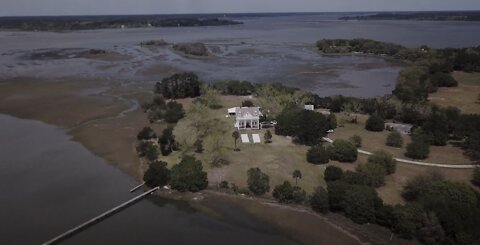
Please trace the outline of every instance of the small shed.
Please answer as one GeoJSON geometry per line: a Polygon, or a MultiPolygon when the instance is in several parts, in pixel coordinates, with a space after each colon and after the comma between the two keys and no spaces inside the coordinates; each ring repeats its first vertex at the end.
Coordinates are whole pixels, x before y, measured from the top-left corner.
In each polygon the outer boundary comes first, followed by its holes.
{"type": "Polygon", "coordinates": [[[304,109],[306,110],[313,111],[315,110],[314,105],[304,105],[304,109]]]}
{"type": "Polygon", "coordinates": [[[392,122],[389,122],[385,123],[385,129],[391,131],[395,131],[402,134],[411,134],[413,126],[414,125],[409,124],[397,123],[392,122]]]}

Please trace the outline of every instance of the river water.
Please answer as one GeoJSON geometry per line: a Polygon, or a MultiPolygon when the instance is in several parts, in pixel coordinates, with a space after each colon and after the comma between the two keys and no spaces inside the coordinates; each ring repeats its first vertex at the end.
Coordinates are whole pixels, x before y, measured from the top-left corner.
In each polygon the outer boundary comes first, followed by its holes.
{"type": "Polygon", "coordinates": [[[315,48],[315,41],[325,38],[369,38],[401,44],[410,47],[417,47],[424,44],[434,47],[464,47],[480,45],[480,25],[476,22],[393,21],[338,21],[339,14],[311,14],[309,15],[285,15],[250,17],[234,17],[246,24],[233,26],[169,28],[119,29],[82,31],[61,33],[45,32],[0,32],[0,77],[36,76],[49,78],[74,76],[102,78],[110,78],[141,82],[147,80],[158,80],[177,71],[192,71],[198,73],[201,79],[207,82],[226,79],[248,80],[254,82],[278,82],[308,90],[324,96],[339,94],[363,97],[381,96],[389,93],[393,90],[398,73],[402,68],[401,64],[374,57],[331,57],[319,55],[315,48]],[[30,59],[32,53],[64,49],[77,49],[88,48],[104,49],[132,57],[126,60],[122,59],[107,60],[76,58],[30,59]],[[154,50],[140,47],[139,42],[154,39],[163,39],[170,43],[189,42],[204,42],[214,55],[210,58],[191,58],[183,56],[168,47],[159,48],[154,50]]]}

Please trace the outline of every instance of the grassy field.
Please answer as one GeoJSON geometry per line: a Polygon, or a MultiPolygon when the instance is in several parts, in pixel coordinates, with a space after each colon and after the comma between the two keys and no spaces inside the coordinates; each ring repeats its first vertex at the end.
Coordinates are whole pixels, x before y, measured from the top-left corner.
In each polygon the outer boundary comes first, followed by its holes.
{"type": "Polygon", "coordinates": [[[430,95],[429,100],[433,103],[437,104],[441,106],[454,106],[460,109],[464,113],[480,113],[480,104],[478,101],[480,94],[480,73],[453,72],[453,76],[459,83],[459,87],[449,88],[440,88],[437,92],[430,95]]]}
{"type": "MultiPolygon", "coordinates": [[[[222,121],[227,125],[227,130],[220,136],[225,153],[225,157],[231,164],[220,167],[214,167],[209,164],[210,161],[208,149],[207,140],[204,141],[205,153],[199,154],[189,151],[185,154],[192,154],[201,159],[208,174],[209,181],[211,186],[215,186],[221,181],[226,180],[241,187],[246,187],[247,173],[247,169],[258,167],[270,176],[270,185],[272,190],[275,185],[282,183],[287,180],[294,184],[295,182],[292,176],[293,171],[297,169],[301,171],[303,177],[298,181],[298,185],[310,193],[319,185],[325,185],[323,178],[323,173],[326,166],[317,166],[306,162],[306,154],[308,147],[292,143],[290,138],[278,136],[273,134],[274,128],[270,129],[273,135],[272,143],[265,145],[263,136],[267,129],[257,130],[244,130],[239,132],[251,135],[252,133],[259,134],[262,141],[260,144],[242,144],[240,138],[237,142],[237,146],[241,150],[237,152],[233,151],[234,147],[234,139],[231,134],[236,130],[233,126],[234,121],[233,117],[226,117],[226,110],[231,107],[240,106],[242,101],[248,99],[253,99],[248,97],[230,96],[222,96],[221,100],[223,107],[213,111],[213,116],[222,121]]],[[[162,157],[161,160],[168,161],[170,166],[178,162],[183,152],[175,152],[167,157],[162,157]]],[[[187,112],[192,100],[181,100],[187,110],[187,112]]]]}

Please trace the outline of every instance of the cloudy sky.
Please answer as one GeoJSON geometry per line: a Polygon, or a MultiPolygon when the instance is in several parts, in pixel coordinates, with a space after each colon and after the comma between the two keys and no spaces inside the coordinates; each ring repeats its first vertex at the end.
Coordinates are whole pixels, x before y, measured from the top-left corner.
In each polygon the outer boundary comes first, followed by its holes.
{"type": "Polygon", "coordinates": [[[320,12],[343,11],[377,11],[442,10],[480,10],[480,0],[1,0],[0,9],[0,16],[25,15],[84,15],[107,14],[156,14],[179,13],[223,13],[246,12],[320,12]]]}

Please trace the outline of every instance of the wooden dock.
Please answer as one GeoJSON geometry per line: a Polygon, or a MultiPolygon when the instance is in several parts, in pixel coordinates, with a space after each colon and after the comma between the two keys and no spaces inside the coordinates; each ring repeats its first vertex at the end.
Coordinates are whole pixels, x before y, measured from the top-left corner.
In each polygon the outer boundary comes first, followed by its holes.
{"type": "MultiPolygon", "coordinates": [[[[50,240],[42,244],[46,245],[55,244],[73,235],[94,224],[116,213],[129,206],[151,194],[159,189],[159,187],[154,187],[156,188],[151,189],[146,192],[141,194],[103,213],[77,226],[69,230],[50,240]]],[[[140,185],[137,189],[141,187],[140,185]]]]}

